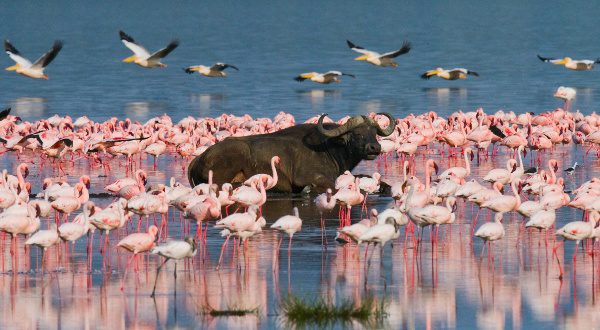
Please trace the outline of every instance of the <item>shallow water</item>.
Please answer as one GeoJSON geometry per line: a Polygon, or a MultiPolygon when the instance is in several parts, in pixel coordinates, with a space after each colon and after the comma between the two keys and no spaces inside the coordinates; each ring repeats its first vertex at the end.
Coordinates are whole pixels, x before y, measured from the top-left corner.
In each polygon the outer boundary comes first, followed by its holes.
{"type": "MultiPolygon", "coordinates": [[[[527,328],[532,326],[590,328],[596,325],[598,282],[598,261],[581,251],[575,267],[572,260],[573,244],[569,242],[557,252],[565,272],[563,280],[559,280],[557,258],[552,255],[553,239],[551,235],[546,239],[537,232],[526,233],[519,230],[520,216],[505,216],[506,237],[493,245],[493,261],[480,254],[482,243],[470,235],[474,211],[470,204],[459,203],[459,220],[451,226],[441,226],[439,243],[433,246],[426,228],[420,251],[415,250],[411,237],[405,244],[403,234],[393,245],[387,244],[382,259],[379,248],[370,248],[371,262],[364,260],[364,249],[353,244],[339,245],[333,239],[338,222],[334,213],[327,216],[327,246],[321,244],[320,219],[309,197],[272,196],[264,207],[264,217],[271,223],[297,206],[304,221],[303,230],[295,235],[289,256],[285,237],[278,259],[275,255],[279,234],[267,229],[250,240],[247,250],[234,251],[231,243],[227,248],[222,269],[215,270],[222,240],[214,228],[209,228],[206,247],[191,261],[179,262],[176,280],[173,276],[174,263],[169,261],[159,276],[156,300],[149,297],[156,274],[158,257],[144,256],[137,272],[127,274],[125,292],[119,291],[124,268],[130,254],[115,248],[119,239],[138,226],[138,218],[132,219],[125,229],[110,235],[110,254],[104,258],[99,252],[100,235],[94,234],[93,268],[88,270],[84,238],[72,247],[51,248],[47,251],[46,274],[41,274],[41,252],[33,248],[27,256],[23,253],[23,239],[19,237],[19,274],[13,274],[8,239],[3,244],[0,281],[0,328],[7,328],[124,328],[265,328],[290,326],[280,312],[280,301],[290,294],[311,299],[321,296],[339,303],[348,299],[357,303],[366,297],[374,297],[385,302],[387,316],[376,326],[388,328],[507,328],[527,328]],[[210,317],[204,312],[210,308],[224,310],[235,308],[258,309],[258,313],[240,317],[210,317]]],[[[102,177],[102,168],[89,169],[87,160],[81,159],[66,167],[71,183],[82,173],[91,173],[93,194],[102,192],[103,186],[123,174],[102,177]]],[[[383,172],[385,182],[393,182],[401,177],[398,159],[363,162],[354,172],[360,173],[383,172]]],[[[169,155],[161,161],[157,171],[150,174],[150,183],[165,182],[171,174],[184,181],[182,166],[187,162],[169,155]]],[[[38,162],[30,166],[35,192],[39,191],[41,178],[52,175],[55,170],[46,164],[39,169],[39,158],[28,155],[21,160],[38,162]]],[[[598,161],[590,158],[568,184],[577,185],[597,174],[598,161]]],[[[559,160],[562,169],[581,153],[574,147],[557,147],[550,156],[559,160]]],[[[490,168],[502,166],[507,158],[502,156],[484,161],[474,168],[472,176],[480,179],[490,168]]],[[[183,238],[182,225],[177,211],[170,211],[169,238],[183,238]]],[[[557,216],[557,227],[580,217],[580,212],[562,207],[557,216]]],[[[389,197],[369,196],[368,206],[381,210],[394,202],[389,197]]],[[[431,155],[443,169],[463,162],[431,155]]],[[[14,167],[18,162],[10,156],[3,158],[4,166],[14,167]]],[[[93,198],[100,207],[110,203],[111,199],[93,198]]],[[[478,223],[489,221],[489,213],[481,212],[478,223]]],[[[151,157],[141,162],[143,168],[151,168],[151,157]]],[[[112,163],[115,174],[123,170],[116,161],[112,163]]],[[[360,210],[352,210],[352,219],[360,219],[360,210]]],[[[425,157],[418,155],[416,164],[423,164],[425,157]]],[[[44,229],[53,219],[48,219],[41,224],[44,229]]],[[[368,326],[354,321],[356,327],[368,326]]],[[[335,327],[348,326],[336,322],[335,327]]]]}

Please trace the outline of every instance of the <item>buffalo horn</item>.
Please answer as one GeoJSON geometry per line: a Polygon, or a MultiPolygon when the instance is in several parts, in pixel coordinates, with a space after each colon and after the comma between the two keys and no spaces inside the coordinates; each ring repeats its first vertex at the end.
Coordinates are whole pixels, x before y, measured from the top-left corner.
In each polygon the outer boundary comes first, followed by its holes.
{"type": "Polygon", "coordinates": [[[324,114],[319,117],[318,123],[318,131],[323,135],[327,137],[337,137],[353,129],[359,125],[365,122],[365,118],[362,116],[356,116],[352,117],[344,124],[335,128],[329,129],[325,129],[323,126],[323,120],[328,114],[324,114]]]}
{"type": "Polygon", "coordinates": [[[379,115],[382,115],[388,118],[390,123],[387,128],[384,129],[380,127],[376,121],[372,119],[370,120],[372,124],[376,126],[377,128],[377,134],[381,136],[387,136],[391,135],[394,131],[396,126],[396,123],[394,118],[391,114],[384,112],[380,113],[376,113],[379,115]]]}

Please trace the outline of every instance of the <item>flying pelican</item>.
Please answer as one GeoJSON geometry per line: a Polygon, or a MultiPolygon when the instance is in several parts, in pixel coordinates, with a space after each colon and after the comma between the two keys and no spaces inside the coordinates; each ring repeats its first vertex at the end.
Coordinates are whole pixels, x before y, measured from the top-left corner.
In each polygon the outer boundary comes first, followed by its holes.
{"type": "Polygon", "coordinates": [[[217,63],[210,67],[200,65],[194,66],[190,66],[184,69],[185,72],[189,74],[196,72],[207,77],[225,77],[228,75],[224,71],[225,69],[230,68],[240,71],[237,67],[233,65],[222,63],[217,63]]]}
{"type": "Polygon", "coordinates": [[[466,79],[468,75],[472,75],[477,77],[480,75],[476,72],[472,71],[462,68],[455,68],[450,70],[446,70],[442,68],[437,68],[434,70],[430,70],[422,74],[420,78],[428,79],[432,76],[437,76],[447,80],[466,79]]]}
{"type": "Polygon", "coordinates": [[[328,84],[334,82],[338,83],[341,82],[340,77],[343,76],[349,76],[355,79],[355,76],[351,74],[343,73],[339,71],[329,71],[325,73],[310,72],[308,73],[303,73],[294,78],[296,81],[300,82],[309,79],[314,82],[324,84],[328,84]]]}
{"type": "Polygon", "coordinates": [[[353,51],[364,54],[354,59],[360,61],[364,60],[371,64],[378,66],[385,67],[391,66],[396,67],[399,65],[392,59],[398,56],[408,53],[411,49],[411,45],[409,41],[404,41],[402,47],[398,50],[382,54],[372,51],[367,50],[362,47],[358,46],[351,42],[352,41],[347,40],[348,45],[353,51]]]}
{"type": "Polygon", "coordinates": [[[41,79],[48,79],[48,76],[44,72],[45,67],[52,62],[59,52],[63,45],[61,41],[56,41],[50,50],[44,54],[32,64],[29,60],[22,56],[16,48],[11,44],[9,40],[5,40],[4,44],[6,52],[12,60],[16,62],[16,64],[7,68],[8,71],[15,71],[19,74],[32,78],[41,79]]]}
{"type": "Polygon", "coordinates": [[[600,62],[600,58],[593,60],[574,60],[569,57],[565,57],[561,59],[549,58],[545,58],[539,55],[536,56],[543,62],[549,62],[558,65],[564,65],[568,69],[578,71],[583,71],[592,70],[595,64],[600,62]]]}
{"type": "Polygon", "coordinates": [[[120,37],[125,46],[131,50],[135,54],[123,60],[123,61],[128,63],[133,62],[141,67],[150,68],[160,67],[163,68],[167,66],[159,61],[165,57],[176,48],[180,45],[178,40],[173,40],[168,44],[166,48],[161,49],[152,54],[151,54],[143,47],[135,42],[133,38],[122,31],[119,31],[120,37]]]}

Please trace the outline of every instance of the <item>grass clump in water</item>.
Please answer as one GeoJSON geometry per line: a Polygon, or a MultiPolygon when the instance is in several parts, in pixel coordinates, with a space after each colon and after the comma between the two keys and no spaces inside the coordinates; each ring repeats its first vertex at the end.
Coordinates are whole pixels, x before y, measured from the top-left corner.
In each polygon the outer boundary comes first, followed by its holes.
{"type": "Polygon", "coordinates": [[[204,306],[202,313],[214,317],[236,317],[243,316],[251,314],[258,314],[258,308],[248,309],[244,308],[230,307],[228,309],[220,310],[215,309],[210,306],[204,306]]]}
{"type": "Polygon", "coordinates": [[[371,297],[365,298],[357,307],[351,300],[346,300],[337,305],[322,298],[310,301],[297,297],[289,296],[281,303],[281,310],[289,322],[297,326],[302,327],[312,323],[321,326],[325,326],[337,322],[348,323],[346,322],[357,321],[364,324],[369,324],[374,326],[381,323],[386,316],[385,307],[383,301],[379,302],[371,297]]]}

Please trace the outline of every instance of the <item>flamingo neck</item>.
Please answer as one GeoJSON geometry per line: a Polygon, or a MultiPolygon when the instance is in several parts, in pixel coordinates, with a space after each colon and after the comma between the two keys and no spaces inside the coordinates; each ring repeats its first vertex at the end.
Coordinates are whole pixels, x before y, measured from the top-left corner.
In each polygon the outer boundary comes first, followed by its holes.
{"type": "Polygon", "coordinates": [[[272,176],[274,181],[274,185],[276,185],[278,180],[278,174],[276,170],[275,164],[275,160],[274,157],[271,161],[272,176]]]}
{"type": "Polygon", "coordinates": [[[517,208],[521,203],[521,199],[516,186],[517,185],[516,182],[513,182],[511,185],[511,187],[515,196],[517,203],[515,208],[517,208]]]}

